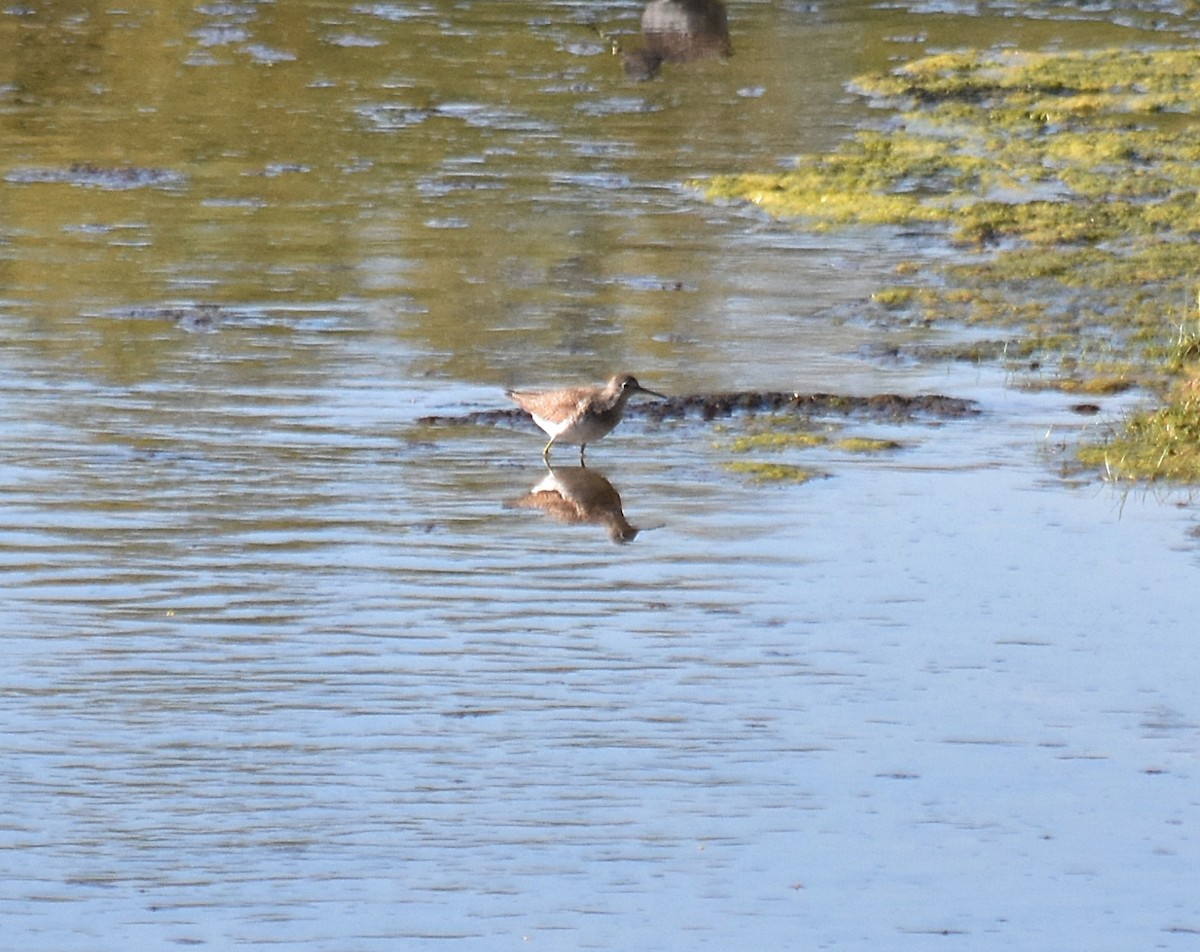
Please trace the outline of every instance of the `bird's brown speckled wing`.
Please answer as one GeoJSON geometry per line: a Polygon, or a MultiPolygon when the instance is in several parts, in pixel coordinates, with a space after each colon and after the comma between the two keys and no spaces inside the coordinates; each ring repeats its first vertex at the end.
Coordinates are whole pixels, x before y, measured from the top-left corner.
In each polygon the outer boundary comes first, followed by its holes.
{"type": "Polygon", "coordinates": [[[518,391],[510,392],[509,396],[519,405],[531,414],[556,423],[575,417],[590,405],[592,395],[588,387],[581,387],[564,390],[539,392],[518,391]]]}

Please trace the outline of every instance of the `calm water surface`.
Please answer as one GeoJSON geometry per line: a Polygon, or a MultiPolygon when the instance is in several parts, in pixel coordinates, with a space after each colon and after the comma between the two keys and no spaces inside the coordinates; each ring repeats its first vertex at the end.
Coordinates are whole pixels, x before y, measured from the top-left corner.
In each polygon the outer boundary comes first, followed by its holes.
{"type": "MultiPolygon", "coordinates": [[[[993,369],[901,365],[872,357],[884,347],[955,332],[885,328],[862,319],[862,301],[918,250],[904,235],[807,235],[698,200],[686,180],[826,148],[873,115],[843,91],[852,75],[950,44],[1163,42],[1192,36],[1196,26],[1166,3],[1086,15],[1077,6],[730,2],[733,59],[667,66],[655,82],[630,84],[592,23],[636,46],[638,3],[82,3],[0,11],[0,717],[0,913],[11,948],[580,949],[1192,949],[1200,947],[1196,590],[1200,537],[1191,500],[1062,479],[1055,454],[1085,423],[1062,395],[1021,393],[993,369]],[[980,401],[980,416],[952,421],[827,420],[842,433],[899,439],[900,452],[867,457],[828,447],[777,457],[829,475],[803,485],[759,486],[727,468],[737,425],[633,418],[589,452],[590,472],[619,492],[624,523],[565,525],[527,503],[547,477],[533,427],[420,425],[419,418],[502,406],[502,388],[597,380],[620,368],[669,393],[760,388],[862,394],[940,392],[980,401]],[[629,545],[612,545],[611,526],[639,528],[629,545]]],[[[557,457],[562,485],[581,481],[569,448],[557,457]]]]}

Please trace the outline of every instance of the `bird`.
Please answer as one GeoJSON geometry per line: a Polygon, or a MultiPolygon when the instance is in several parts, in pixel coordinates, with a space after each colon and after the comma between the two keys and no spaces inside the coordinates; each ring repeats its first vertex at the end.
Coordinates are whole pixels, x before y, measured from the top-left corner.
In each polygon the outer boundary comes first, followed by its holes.
{"type": "Polygon", "coordinates": [[[612,377],[604,386],[588,386],[546,391],[506,391],[506,395],[530,415],[534,422],[551,437],[543,451],[543,458],[549,464],[551,447],[557,442],[580,445],[580,463],[584,463],[585,446],[607,435],[621,422],[628,399],[638,392],[666,399],[665,395],[641,386],[633,374],[623,373],[612,377]]]}

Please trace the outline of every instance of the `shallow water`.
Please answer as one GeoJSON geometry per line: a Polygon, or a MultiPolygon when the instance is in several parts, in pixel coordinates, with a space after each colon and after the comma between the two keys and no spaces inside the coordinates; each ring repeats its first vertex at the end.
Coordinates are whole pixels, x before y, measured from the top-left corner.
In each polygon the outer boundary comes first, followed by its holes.
{"type": "MultiPolygon", "coordinates": [[[[0,908],[13,948],[57,950],[195,945],[308,949],[689,948],[1194,948],[1200,931],[1194,774],[1200,740],[1194,624],[1200,541],[1189,497],[1130,493],[1059,473],[1058,446],[1120,414],[1120,399],[1083,418],[1066,395],[1022,393],[994,369],[888,363],[873,356],[892,344],[955,332],[881,327],[862,319],[861,303],[918,239],[878,234],[808,235],[700,201],[682,182],[826,147],[873,114],[842,91],[852,74],[953,41],[1088,44],[1190,34],[1189,24],[1155,5],[1115,26],[1047,8],[731,3],[732,60],[666,66],[656,82],[630,85],[588,21],[632,35],[641,5],[505,4],[209,4],[168,16],[143,5],[0,13],[0,178],[0,629],[3,633],[0,908]],[[828,446],[764,458],[815,468],[829,478],[762,486],[727,468],[742,420],[664,420],[637,414],[588,452],[589,471],[610,483],[637,538],[615,546],[604,523],[571,525],[516,503],[546,480],[533,427],[420,425],[419,419],[503,406],[502,388],[599,379],[619,368],[668,393],[757,388],[863,394],[940,392],[979,401],[979,417],[892,423],[858,417],[818,419],[831,433],[896,438],[900,451],[867,456],[828,446]]],[[[565,447],[554,459],[569,480],[575,454],[565,447]]]]}

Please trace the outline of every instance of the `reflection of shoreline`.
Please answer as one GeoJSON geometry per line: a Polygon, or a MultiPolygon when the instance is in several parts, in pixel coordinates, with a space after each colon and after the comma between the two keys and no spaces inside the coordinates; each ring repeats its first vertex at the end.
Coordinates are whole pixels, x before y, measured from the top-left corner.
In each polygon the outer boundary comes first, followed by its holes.
{"type": "Polygon", "coordinates": [[[625,519],[620,496],[611,483],[597,471],[580,466],[576,467],[549,467],[549,473],[525,495],[508,503],[511,508],[539,509],[563,524],[593,524],[605,527],[611,542],[622,543],[632,541],[640,531],[625,519]]]}
{"type": "Polygon", "coordinates": [[[649,80],[657,75],[663,62],[686,62],[709,57],[729,57],[732,53],[725,5],[719,0],[652,0],[644,10],[641,23],[645,44],[641,49],[621,54],[627,78],[637,81],[649,80]]]}

